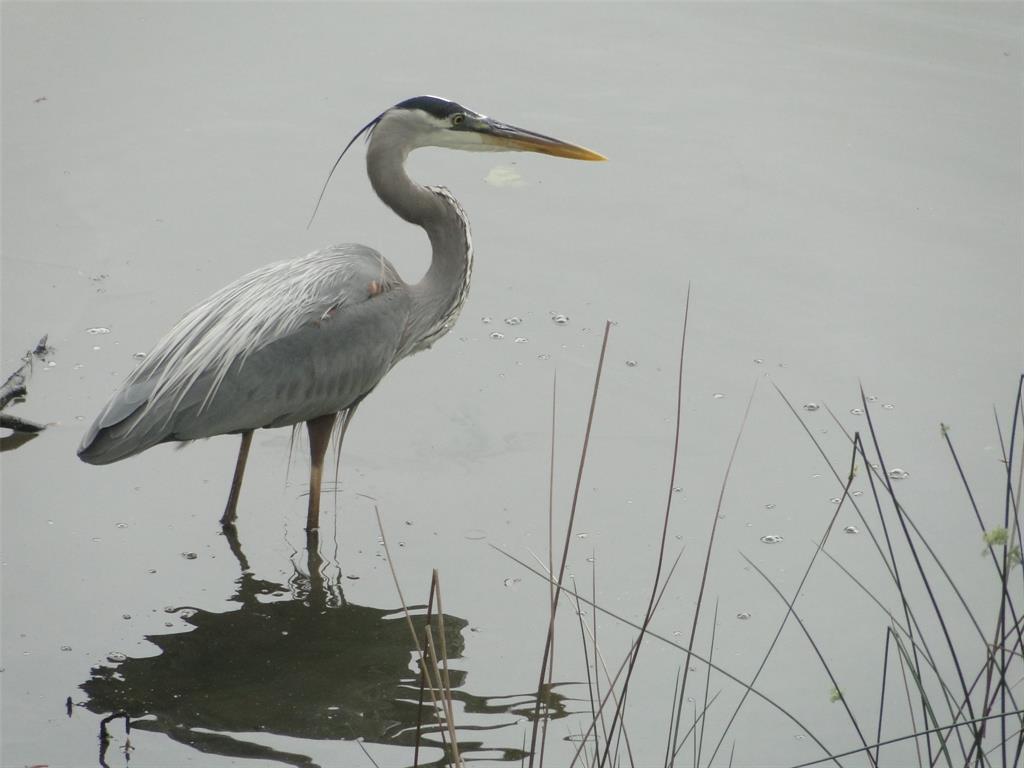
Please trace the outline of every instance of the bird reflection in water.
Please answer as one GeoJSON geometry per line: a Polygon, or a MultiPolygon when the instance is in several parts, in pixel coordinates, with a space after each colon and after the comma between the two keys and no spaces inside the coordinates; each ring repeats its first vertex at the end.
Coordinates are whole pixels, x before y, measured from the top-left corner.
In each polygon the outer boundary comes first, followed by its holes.
{"type": "MultiPolygon", "coordinates": [[[[419,673],[409,665],[418,655],[402,611],[356,605],[345,601],[338,577],[327,579],[315,532],[308,534],[304,574],[296,564],[288,586],[254,577],[234,528],[224,533],[242,571],[232,598],[241,607],[223,614],[200,610],[181,612],[189,630],[146,637],[161,650],[159,655],[93,668],[91,678],[80,686],[89,697],[83,706],[96,714],[124,713],[131,718],[131,729],[158,732],[204,753],[240,758],[259,758],[296,766],[315,766],[311,757],[267,746],[266,740],[252,741],[246,735],[257,733],[315,740],[362,739],[364,743],[414,747],[417,740],[417,723],[421,722],[420,745],[440,749],[443,756],[433,765],[447,765],[450,755],[428,694],[421,701],[419,673]]],[[[469,759],[520,760],[521,731],[508,727],[519,719],[532,717],[535,699],[531,694],[493,697],[478,696],[463,690],[467,672],[450,667],[449,678],[456,709],[472,726],[456,725],[460,752],[469,759]],[[506,729],[507,740],[518,745],[497,748],[463,737],[470,728],[473,732],[506,729]]],[[[465,619],[446,614],[443,622],[449,661],[462,657],[465,619]]],[[[544,696],[549,718],[566,716],[565,698],[553,691],[544,696]]],[[[420,637],[427,617],[422,606],[411,610],[420,637]]]]}

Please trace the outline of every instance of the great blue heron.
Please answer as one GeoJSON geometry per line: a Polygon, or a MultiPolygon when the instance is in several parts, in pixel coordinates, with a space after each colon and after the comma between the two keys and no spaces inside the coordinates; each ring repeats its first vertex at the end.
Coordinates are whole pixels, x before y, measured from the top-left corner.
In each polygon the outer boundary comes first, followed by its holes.
{"type": "Polygon", "coordinates": [[[193,440],[228,433],[241,435],[241,444],[222,525],[233,525],[244,470],[254,429],[307,424],[311,457],[307,531],[318,527],[322,466],[335,418],[341,416],[341,440],[359,404],[400,359],[428,347],[451,329],[465,300],[470,280],[472,248],[468,222],[457,200],[443,187],[424,187],[408,178],[403,165],[411,150],[428,146],[475,151],[522,150],[581,160],[604,160],[603,156],[585,148],[504,124],[437,96],[420,96],[403,101],[374,118],[351,140],[337,161],[360,135],[368,132],[367,172],[375,192],[398,216],[425,229],[432,247],[432,261],[424,278],[414,286],[404,282],[383,255],[361,244],[335,245],[296,259],[266,265],[229,284],[189,311],[162,339],[113,396],[84,437],[77,453],[87,463],[107,465],[164,442],[193,440]]]}

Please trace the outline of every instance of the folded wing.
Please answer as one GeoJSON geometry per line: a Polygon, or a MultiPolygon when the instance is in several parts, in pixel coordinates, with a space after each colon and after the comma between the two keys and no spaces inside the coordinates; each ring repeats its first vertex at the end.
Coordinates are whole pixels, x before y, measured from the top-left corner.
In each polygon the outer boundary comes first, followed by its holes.
{"type": "Polygon", "coordinates": [[[298,259],[268,265],[243,276],[191,310],[167,334],[115,394],[82,440],[78,455],[87,462],[101,464],[120,460],[166,440],[185,440],[264,427],[284,426],[347,408],[370,391],[396,362],[408,318],[409,292],[391,265],[377,251],[356,244],[327,248],[298,259]]]}

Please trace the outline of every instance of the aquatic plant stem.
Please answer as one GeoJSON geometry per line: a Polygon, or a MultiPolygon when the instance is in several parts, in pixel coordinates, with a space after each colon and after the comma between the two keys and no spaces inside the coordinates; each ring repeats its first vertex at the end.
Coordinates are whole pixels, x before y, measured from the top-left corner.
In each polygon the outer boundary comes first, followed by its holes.
{"type": "MultiPolygon", "coordinates": [[[[794,612],[794,605],[808,578],[814,565],[828,538],[845,500],[847,499],[856,471],[856,450],[854,450],[851,459],[847,482],[844,487],[842,499],[832,516],[804,572],[791,601],[787,601],[787,610],[771,643],[750,682],[751,686],[757,681],[777,643],[789,618],[794,612]]],[[[726,735],[737,717],[749,694],[749,688],[741,697],[732,715],[726,725],[709,759],[708,765],[713,764],[714,759],[725,740],[726,735]]],[[[863,737],[854,720],[855,728],[863,743],[863,737]]],[[[855,448],[860,442],[859,436],[855,436],[855,448]]],[[[873,759],[872,754],[868,752],[869,761],[873,759]]]]}
{"type": "MultiPolygon", "coordinates": [[[[611,731],[614,732],[615,724],[622,715],[627,699],[630,680],[638,657],[644,635],[653,617],[655,602],[659,589],[669,522],[673,499],[678,465],[679,446],[681,431],[683,376],[691,291],[688,285],[684,308],[683,323],[680,346],[677,381],[675,426],[671,466],[666,505],[663,520],[656,568],[650,596],[638,639],[630,656],[629,664],[622,691],[612,719],[611,731]]],[[[597,768],[602,768],[607,761],[611,744],[610,734],[597,768]]],[[[684,682],[686,673],[684,669],[684,682]]]]}
{"type": "Polygon", "coordinates": [[[557,588],[550,615],[537,688],[537,700],[531,736],[529,767],[533,768],[536,754],[538,722],[545,678],[552,650],[554,634],[554,627],[559,598],[563,589],[563,583],[568,554],[582,482],[583,475],[596,406],[597,399],[611,325],[609,320],[605,326],[593,391],[584,438],[563,549],[558,578],[556,582],[557,588]]]}
{"type": "MultiPolygon", "coordinates": [[[[743,688],[784,716],[809,738],[827,755],[829,750],[817,735],[787,709],[764,693],[750,685],[737,676],[718,664],[712,662],[691,649],[659,633],[648,629],[646,636],[659,641],[684,653],[689,652],[692,657],[710,666],[717,672],[743,688]]],[[[581,595],[580,600],[605,615],[636,630],[640,630],[640,625],[621,615],[616,613],[581,595]]],[[[552,581],[551,577],[496,545],[489,543],[490,547],[519,565],[534,575],[547,581],[552,581]]],[[[559,586],[560,591],[569,592],[567,587],[559,586]]],[[[836,761],[837,768],[840,764],[836,761]]]]}

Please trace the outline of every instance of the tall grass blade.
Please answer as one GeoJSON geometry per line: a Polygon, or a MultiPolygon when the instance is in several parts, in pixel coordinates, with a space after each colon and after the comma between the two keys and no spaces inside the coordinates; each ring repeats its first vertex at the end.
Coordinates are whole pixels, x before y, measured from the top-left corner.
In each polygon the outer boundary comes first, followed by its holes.
{"type": "MultiPolygon", "coordinates": [[[[375,513],[387,562],[399,597],[406,623],[420,659],[421,668],[425,671],[431,669],[426,652],[420,642],[413,623],[411,614],[401,588],[390,552],[379,509],[375,505],[375,513]]],[[[438,701],[437,694],[442,688],[440,679],[432,680],[427,672],[428,689],[435,711],[435,715],[446,720],[452,744],[450,748],[453,752],[456,768],[461,768],[462,763],[458,756],[458,748],[455,742],[454,724],[446,715],[445,707],[438,701]]],[[[441,730],[441,737],[444,741],[444,732],[441,730]]],[[[431,629],[427,624],[427,630],[431,629]]]]}
{"type": "MultiPolygon", "coordinates": [[[[708,542],[693,620],[691,626],[690,636],[687,645],[689,649],[693,647],[707,580],[717,527],[730,475],[746,425],[757,388],[756,380],[748,399],[741,423],[728,460],[713,515],[711,531],[708,542]]],[[[679,699],[680,703],[685,699],[685,693],[692,653],[688,650],[684,663],[683,677],[679,699]]],[[[673,748],[673,754],[670,766],[674,765],[674,757],[682,746],[675,741],[673,748]]],[[[680,720],[677,716],[677,732],[680,720]]],[[[715,758],[712,754],[711,762],[715,758]]]]}
{"type": "MultiPolygon", "coordinates": [[[[689,652],[693,658],[709,665],[718,673],[743,688],[781,714],[810,739],[825,753],[829,752],[823,741],[801,721],[787,709],[763,692],[755,688],[720,665],[712,662],[691,649],[659,633],[648,629],[645,635],[684,653],[689,652]]],[[[596,602],[581,596],[580,600],[605,615],[636,630],[640,630],[640,625],[602,606],[596,602]]],[[[550,582],[551,578],[532,566],[496,545],[489,543],[490,547],[540,578],[550,582]]],[[[559,586],[560,591],[570,592],[565,586],[559,586]]],[[[837,766],[841,765],[835,760],[837,766]]]]}
{"type": "MultiPolygon", "coordinates": [[[[986,718],[979,718],[952,724],[947,724],[930,729],[888,739],[877,744],[868,745],[867,748],[857,748],[833,755],[829,758],[824,758],[806,762],[791,766],[791,768],[806,768],[823,763],[830,759],[846,757],[864,752],[881,746],[885,746],[916,738],[920,736],[936,733],[952,728],[970,727],[975,728],[983,722],[1001,717],[1003,715],[993,715],[986,718]]],[[[1024,714],[1024,710],[1017,710],[1006,714],[1013,715],[1019,715],[1024,714]]]]}
{"type": "Polygon", "coordinates": [[[533,768],[536,755],[538,723],[546,673],[551,655],[554,638],[554,629],[559,597],[564,589],[563,585],[564,575],[581,486],[600,384],[611,325],[610,321],[606,322],[584,438],[570,512],[556,584],[557,587],[552,605],[544,648],[537,690],[537,702],[535,710],[531,738],[529,767],[533,768]]]}
{"type": "MultiPolygon", "coordinates": [[[[717,621],[719,605],[719,600],[716,598],[712,624],[712,630],[709,651],[709,659],[713,661],[717,626],[717,621]]],[[[697,754],[697,757],[694,763],[694,768],[699,768],[703,751],[703,745],[706,720],[702,717],[697,754]]],[[[705,684],[703,709],[706,713],[708,706],[708,695],[710,687],[711,665],[707,666],[705,684]]]]}
{"type": "MultiPolygon", "coordinates": [[[[690,299],[690,288],[688,287],[684,308],[683,327],[681,337],[678,367],[675,427],[671,467],[665,512],[663,518],[656,568],[648,604],[640,631],[640,635],[631,656],[620,699],[613,716],[611,730],[615,730],[615,724],[623,714],[628,697],[629,685],[642,643],[643,636],[653,617],[656,598],[659,590],[668,531],[668,525],[672,506],[678,462],[682,407],[683,377],[690,299]]],[[[611,742],[608,739],[599,768],[607,761],[611,742]]],[[[686,675],[684,668],[684,684],[686,675]]]]}
{"type": "MultiPolygon", "coordinates": [[[[797,623],[822,665],[828,677],[834,691],[843,691],[844,689],[836,678],[822,651],[809,630],[804,623],[792,602],[786,597],[776,583],[753,561],[741,552],[741,556],[768,584],[787,607],[792,617],[797,623]]],[[[847,714],[861,743],[866,746],[867,742],[863,734],[854,714],[850,708],[845,694],[841,694],[838,699],[847,714]]],[[[871,763],[877,768],[877,758],[869,752],[868,757],[871,763]]]]}
{"type": "MultiPolygon", "coordinates": [[[[966,701],[968,714],[973,722],[976,717],[957,649],[951,638],[944,615],[936,597],[929,577],[919,556],[904,515],[902,507],[898,502],[881,450],[866,396],[861,387],[861,398],[875,452],[881,468],[881,475],[897,514],[897,518],[903,532],[919,575],[925,588],[948,648],[966,701]]],[[[981,727],[973,729],[977,747],[980,749],[983,730],[981,727]]]]}
{"type": "MultiPolygon", "coordinates": [[[[889,656],[889,652],[892,630],[890,627],[886,627],[885,642],[883,654],[882,676],[881,681],[878,714],[878,724],[876,734],[876,742],[881,741],[883,719],[889,656]]],[[[877,765],[880,757],[879,751],[881,747],[876,747],[874,763],[877,765]]]]}
{"type": "MultiPolygon", "coordinates": [[[[850,467],[840,503],[833,514],[805,570],[798,586],[795,590],[792,601],[787,601],[787,610],[772,641],[769,646],[750,683],[751,687],[757,681],[777,643],[789,618],[793,613],[795,603],[807,580],[814,565],[828,538],[840,511],[849,497],[849,490],[855,476],[856,468],[856,449],[851,457],[850,467]]],[[[741,697],[732,715],[729,719],[709,760],[709,764],[713,762],[725,739],[728,732],[749,695],[749,688],[741,697]]],[[[855,436],[855,446],[860,443],[859,436],[855,436]]],[[[868,756],[872,758],[869,751],[868,756]]]]}
{"type": "MultiPolygon", "coordinates": [[[[596,721],[598,717],[595,702],[595,692],[594,685],[590,670],[590,657],[587,642],[587,636],[583,618],[583,609],[577,591],[575,579],[573,579],[573,597],[575,598],[576,612],[578,620],[582,644],[584,667],[586,674],[588,698],[590,704],[592,720],[596,721]]],[[[594,743],[595,755],[600,745],[597,729],[594,729],[594,743]]],[[[597,677],[597,661],[595,655],[594,668],[595,673],[593,677],[597,677]]]]}

